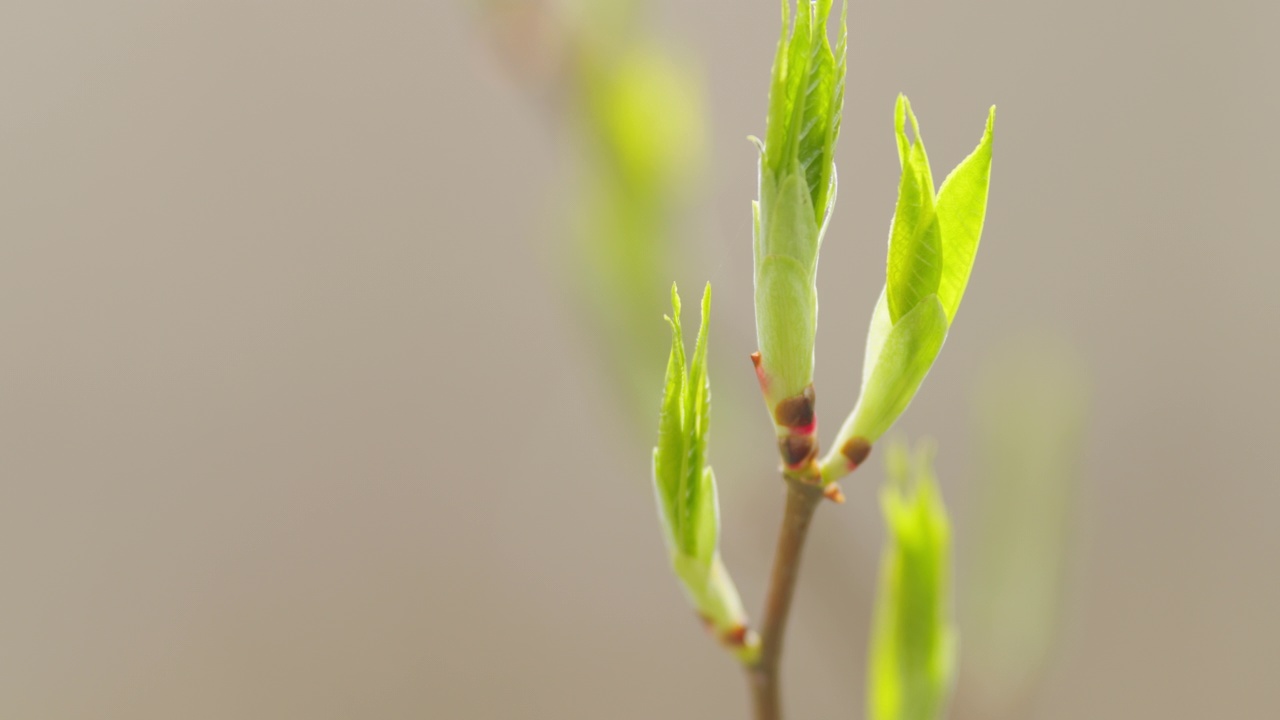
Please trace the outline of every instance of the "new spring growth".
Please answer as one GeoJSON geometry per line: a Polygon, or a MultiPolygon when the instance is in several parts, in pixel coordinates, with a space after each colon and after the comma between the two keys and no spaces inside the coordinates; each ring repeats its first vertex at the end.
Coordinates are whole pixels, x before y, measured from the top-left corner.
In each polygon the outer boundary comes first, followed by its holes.
{"type": "Polygon", "coordinates": [[[666,318],[673,334],[659,421],[658,443],[653,452],[653,473],[657,504],[672,565],[692,605],[712,633],[745,663],[754,662],[759,650],[759,639],[748,629],[746,616],[738,593],[723,564],[718,551],[719,511],[715,479],[711,467],[706,463],[710,402],[710,389],[707,371],[707,338],[711,291],[708,283],[702,299],[701,322],[691,363],[687,364],[680,320],[680,301],[676,286],[672,287],[673,316],[666,318]]]}
{"type": "Polygon", "coordinates": [[[814,345],[817,317],[816,271],[820,244],[835,201],[836,179],[833,157],[840,128],[846,70],[846,7],[841,16],[835,52],[826,33],[833,0],[798,0],[793,22],[790,16],[790,0],[783,0],[782,32],[773,66],[765,142],[755,141],[760,150],[757,202],[753,203],[754,223],[755,307],[759,350],[752,358],[779,440],[779,449],[788,471],[810,467],[817,451],[813,385],[814,345]]]}
{"type": "Polygon", "coordinates": [[[921,446],[913,459],[902,444],[891,447],[886,459],[890,478],[880,492],[887,536],[882,559],[868,667],[868,719],[873,720],[936,720],[942,717],[953,683],[957,638],[951,621],[950,534],[948,519],[934,476],[932,447],[921,446]]]}
{"type": "Polygon", "coordinates": [[[849,472],[866,459],[874,443],[887,431],[910,404],[941,349],[966,288],[982,232],[988,195],[995,107],[990,109],[985,131],[976,149],[953,170],[936,193],[917,119],[906,97],[899,96],[895,111],[895,131],[902,170],[897,204],[890,231],[885,287],[874,310],[868,335],[859,402],[839,431],[835,445],[821,463],[822,480],[827,484],[849,472]],[[908,138],[905,126],[909,120],[914,141],[908,138]]]}

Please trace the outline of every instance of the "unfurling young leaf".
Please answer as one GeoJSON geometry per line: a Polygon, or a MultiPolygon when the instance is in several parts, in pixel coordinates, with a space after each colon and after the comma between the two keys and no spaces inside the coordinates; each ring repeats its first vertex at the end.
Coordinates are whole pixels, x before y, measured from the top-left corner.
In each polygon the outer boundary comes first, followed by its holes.
{"type": "Polygon", "coordinates": [[[841,123],[846,67],[846,11],[841,14],[836,50],[832,51],[827,25],[833,0],[797,0],[794,21],[790,11],[792,0],[783,0],[782,32],[773,66],[766,135],[759,162],[759,199],[754,205],[755,304],[759,352],[755,359],[761,387],[777,433],[783,458],[788,468],[807,467],[816,451],[812,388],[817,310],[816,273],[819,246],[836,197],[834,153],[841,123]]]}
{"type": "Polygon", "coordinates": [[[710,390],[707,372],[707,345],[711,292],[709,283],[705,288],[701,308],[701,323],[691,363],[687,364],[680,320],[680,299],[674,284],[672,290],[673,315],[667,318],[672,330],[672,343],[660,413],[658,440],[653,457],[653,472],[659,512],[672,565],[696,611],[718,638],[745,662],[752,662],[758,652],[758,641],[748,629],[743,605],[718,553],[718,502],[714,474],[706,462],[710,401],[710,390]]]}
{"type": "Polygon", "coordinates": [[[953,683],[956,652],[956,635],[951,619],[951,561],[949,521],[934,477],[932,448],[921,448],[913,460],[901,445],[892,447],[886,459],[890,477],[881,494],[886,533],[872,633],[867,686],[868,720],[937,720],[942,717],[953,683]]]}
{"type": "Polygon", "coordinates": [[[977,148],[949,175],[935,196],[930,167],[916,118],[906,97],[900,95],[895,109],[895,131],[902,171],[898,200],[891,226],[885,288],[876,306],[868,333],[859,403],[842,425],[834,447],[821,464],[822,481],[829,484],[852,470],[865,459],[874,443],[891,427],[910,404],[943,345],[971,273],[983,225],[988,192],[995,107],[990,110],[985,132],[977,148]],[[905,130],[909,121],[914,138],[909,139],[905,130]]]}
{"type": "Polygon", "coordinates": [[[891,320],[895,323],[929,295],[937,293],[943,265],[943,252],[938,220],[935,208],[932,176],[917,120],[905,96],[899,95],[895,110],[895,127],[902,169],[897,204],[891,228],[887,267],[887,297],[891,320]],[[905,127],[907,117],[911,124],[914,142],[907,139],[905,127]]]}

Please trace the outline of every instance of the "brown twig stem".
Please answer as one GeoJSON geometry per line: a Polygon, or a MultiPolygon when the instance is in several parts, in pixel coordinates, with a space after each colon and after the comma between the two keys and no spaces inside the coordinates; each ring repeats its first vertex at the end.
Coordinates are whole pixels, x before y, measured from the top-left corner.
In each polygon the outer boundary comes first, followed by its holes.
{"type": "Polygon", "coordinates": [[[761,635],[761,651],[758,661],[747,669],[755,720],[782,720],[779,668],[787,622],[798,577],[801,556],[815,510],[824,498],[821,486],[796,479],[787,478],[787,498],[765,605],[761,635]]]}

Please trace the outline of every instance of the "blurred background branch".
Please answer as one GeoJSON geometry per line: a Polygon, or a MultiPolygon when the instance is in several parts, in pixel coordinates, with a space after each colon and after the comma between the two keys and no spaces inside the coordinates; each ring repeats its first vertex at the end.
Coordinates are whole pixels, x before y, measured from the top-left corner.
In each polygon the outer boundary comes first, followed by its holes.
{"type": "Polygon", "coordinates": [[[704,93],[694,59],[673,49],[671,41],[655,38],[645,13],[646,4],[627,0],[479,0],[480,15],[507,70],[552,117],[560,147],[574,172],[555,203],[565,208],[554,225],[570,239],[555,248],[555,277],[566,292],[564,302],[580,320],[610,379],[607,391],[617,398],[635,432],[649,433],[648,418],[656,406],[666,331],[661,319],[668,285],[677,275],[677,258],[687,255],[687,215],[700,199],[705,160],[704,93]]]}

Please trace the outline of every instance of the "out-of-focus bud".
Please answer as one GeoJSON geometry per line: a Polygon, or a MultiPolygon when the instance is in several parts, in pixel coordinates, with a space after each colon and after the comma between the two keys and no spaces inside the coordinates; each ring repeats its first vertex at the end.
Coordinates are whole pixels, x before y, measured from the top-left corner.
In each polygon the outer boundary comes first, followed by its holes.
{"type": "Polygon", "coordinates": [[[886,545],[883,551],[868,666],[868,719],[873,720],[935,720],[942,718],[952,688],[955,665],[956,635],[951,618],[951,563],[949,523],[933,472],[932,448],[923,447],[912,460],[903,446],[891,446],[887,461],[890,478],[882,490],[881,497],[886,529],[886,545]]]}

